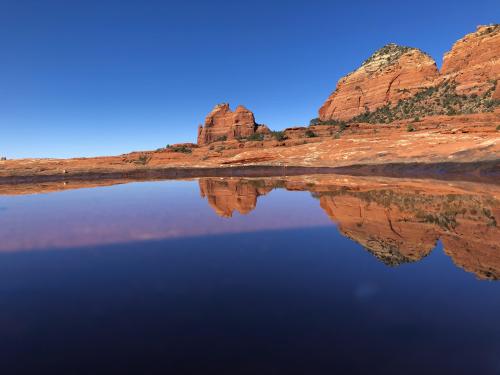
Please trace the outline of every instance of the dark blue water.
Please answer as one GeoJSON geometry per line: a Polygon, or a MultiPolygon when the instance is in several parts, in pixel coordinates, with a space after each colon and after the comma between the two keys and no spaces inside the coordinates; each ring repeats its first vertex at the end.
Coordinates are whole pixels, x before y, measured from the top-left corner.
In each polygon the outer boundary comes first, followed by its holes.
{"type": "MultiPolygon", "coordinates": [[[[241,232],[230,226],[228,232],[177,236],[172,238],[104,244],[45,247],[0,252],[0,370],[2,374],[40,373],[89,374],[103,373],[240,374],[361,374],[500,374],[500,283],[483,280],[457,266],[443,251],[441,242],[427,257],[415,262],[389,267],[356,242],[341,235],[334,223],[324,224],[325,215],[308,192],[274,191],[261,200],[251,213],[223,221],[226,225],[233,220],[241,222],[241,232]],[[295,227],[251,230],[244,224],[265,216],[269,218],[280,206],[279,221],[288,216],[295,227]],[[316,224],[312,219],[301,227],[294,221],[296,216],[321,215],[316,224]],[[299,207],[281,216],[294,201],[299,207]]],[[[27,201],[45,200],[46,208],[63,201],[63,211],[83,216],[79,199],[92,195],[105,211],[104,197],[125,195],[130,206],[137,209],[145,198],[142,184],[123,187],[5,198],[1,202],[5,214],[27,201]]],[[[172,223],[176,222],[166,205],[170,201],[176,208],[198,185],[186,181],[171,191],[168,183],[149,184],[149,199],[154,199],[156,189],[165,191],[165,206],[153,205],[144,211],[151,213],[165,208],[172,223]]],[[[189,207],[191,211],[200,208],[199,217],[219,222],[220,218],[211,211],[205,200],[197,198],[189,207]]],[[[203,226],[204,222],[191,218],[191,226],[203,226]]]]}

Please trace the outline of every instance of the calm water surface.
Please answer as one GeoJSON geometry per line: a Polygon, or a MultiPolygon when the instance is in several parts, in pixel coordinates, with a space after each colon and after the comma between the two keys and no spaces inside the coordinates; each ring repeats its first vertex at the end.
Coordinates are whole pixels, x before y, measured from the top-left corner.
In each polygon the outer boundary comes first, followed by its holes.
{"type": "Polygon", "coordinates": [[[472,184],[310,176],[274,179],[209,179],[136,183],[72,190],[73,185],[35,186],[28,192],[18,188],[4,189],[0,199],[0,370],[2,374],[47,373],[292,374],[500,374],[500,282],[500,239],[497,221],[500,214],[499,186],[472,184]]]}

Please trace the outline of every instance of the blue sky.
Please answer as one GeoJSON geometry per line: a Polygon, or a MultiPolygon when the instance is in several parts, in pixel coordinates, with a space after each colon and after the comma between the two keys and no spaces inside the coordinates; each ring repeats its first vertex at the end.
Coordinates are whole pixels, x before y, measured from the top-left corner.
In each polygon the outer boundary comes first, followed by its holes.
{"type": "Polygon", "coordinates": [[[233,108],[242,103],[255,113],[257,121],[276,129],[308,123],[334,88],[338,79],[355,68],[374,51],[389,42],[418,47],[431,54],[440,66],[443,53],[450,49],[454,41],[475,30],[477,25],[499,22],[500,4],[499,0],[398,2],[392,1],[210,1],[46,0],[42,1],[0,0],[0,155],[10,157],[58,157],[108,155],[155,148],[181,141],[195,141],[197,126],[216,103],[229,102],[233,108]]]}

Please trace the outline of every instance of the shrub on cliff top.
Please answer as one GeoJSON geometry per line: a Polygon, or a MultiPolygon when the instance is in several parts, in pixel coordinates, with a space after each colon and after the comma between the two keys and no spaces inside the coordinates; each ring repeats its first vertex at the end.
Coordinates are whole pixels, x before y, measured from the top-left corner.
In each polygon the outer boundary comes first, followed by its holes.
{"type": "Polygon", "coordinates": [[[167,149],[173,152],[186,153],[192,153],[192,149],[185,146],[168,146],[167,149]]]}
{"type": "Polygon", "coordinates": [[[479,33],[479,35],[483,35],[492,33],[496,31],[500,30],[500,24],[492,24],[490,25],[479,33]]]}
{"type": "Polygon", "coordinates": [[[315,118],[311,119],[309,124],[310,126],[319,125],[323,125],[324,123],[318,118],[315,118]]]}
{"type": "Polygon", "coordinates": [[[374,52],[368,59],[363,62],[362,66],[368,65],[373,61],[382,57],[386,57],[385,65],[389,65],[396,60],[402,55],[407,52],[413,50],[418,50],[415,48],[405,46],[401,46],[393,43],[390,43],[385,46],[374,52]]]}

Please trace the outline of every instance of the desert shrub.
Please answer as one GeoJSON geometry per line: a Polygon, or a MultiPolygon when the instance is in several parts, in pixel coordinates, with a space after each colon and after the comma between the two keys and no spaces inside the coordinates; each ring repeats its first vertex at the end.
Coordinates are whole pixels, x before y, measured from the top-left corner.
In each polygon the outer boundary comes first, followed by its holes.
{"type": "Polygon", "coordinates": [[[407,132],[414,132],[415,130],[414,126],[410,124],[408,124],[407,127],[407,132]]]}
{"type": "Polygon", "coordinates": [[[184,146],[169,146],[168,149],[173,152],[186,153],[192,153],[192,149],[188,147],[184,146]]]}
{"type": "Polygon", "coordinates": [[[262,134],[255,133],[246,138],[249,141],[263,141],[264,139],[264,135],[262,134]]]}
{"type": "Polygon", "coordinates": [[[449,106],[447,113],[447,115],[452,116],[456,115],[457,113],[457,112],[454,108],[450,107],[449,106]]]}
{"type": "Polygon", "coordinates": [[[271,136],[274,138],[278,141],[282,141],[287,139],[287,137],[284,132],[285,131],[271,131],[271,136]]]}
{"type": "Polygon", "coordinates": [[[224,135],[219,137],[215,140],[218,141],[226,141],[227,139],[227,135],[224,135]]]}
{"type": "Polygon", "coordinates": [[[135,164],[146,165],[149,161],[150,159],[151,158],[146,155],[140,155],[137,159],[133,161],[135,164]]]}
{"type": "Polygon", "coordinates": [[[383,47],[378,50],[374,53],[368,59],[363,62],[362,66],[364,66],[383,55],[389,55],[384,65],[389,65],[403,54],[413,49],[410,47],[400,46],[393,43],[390,43],[383,47]]]}
{"type": "Polygon", "coordinates": [[[310,122],[310,126],[322,125],[337,126],[342,130],[344,130],[347,126],[347,122],[339,120],[331,119],[333,120],[321,121],[320,119],[316,118],[317,119],[312,119],[310,122]]]}
{"type": "Polygon", "coordinates": [[[497,131],[500,131],[500,126],[499,124],[496,128],[497,131]]]}
{"type": "Polygon", "coordinates": [[[311,118],[309,125],[312,126],[317,125],[321,125],[322,123],[322,121],[318,118],[313,118],[312,120],[311,118]]]}
{"type": "Polygon", "coordinates": [[[500,101],[493,99],[492,95],[498,82],[494,81],[489,81],[489,88],[481,95],[474,94],[468,95],[456,93],[456,82],[452,81],[446,81],[439,85],[424,89],[409,98],[401,99],[394,106],[389,103],[372,111],[366,108],[365,112],[351,119],[347,122],[388,123],[395,121],[393,120],[411,119],[415,122],[419,122],[421,117],[439,115],[454,115],[487,112],[492,112],[496,107],[500,106],[500,101]]]}
{"type": "Polygon", "coordinates": [[[317,136],[312,130],[308,129],[307,129],[305,133],[305,135],[308,139],[309,138],[317,137],[317,136]]]}

